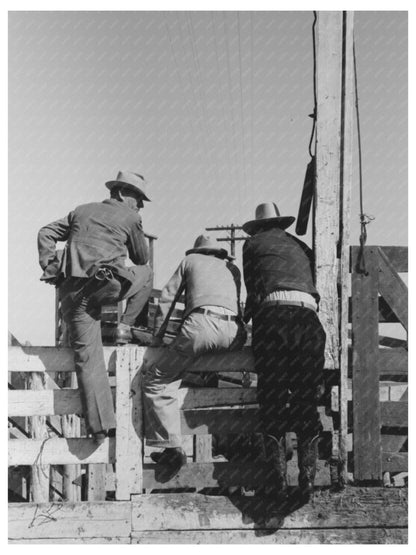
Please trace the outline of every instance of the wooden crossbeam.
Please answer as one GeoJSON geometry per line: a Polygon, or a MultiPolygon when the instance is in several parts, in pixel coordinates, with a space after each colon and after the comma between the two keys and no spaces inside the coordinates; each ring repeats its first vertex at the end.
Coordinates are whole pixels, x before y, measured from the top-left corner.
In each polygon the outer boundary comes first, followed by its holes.
{"type": "Polygon", "coordinates": [[[115,442],[113,438],[107,438],[104,443],[98,446],[92,439],[82,438],[78,439],[72,438],[65,439],[57,438],[51,438],[44,440],[9,440],[8,445],[8,466],[29,465],[50,465],[111,463],[115,463],[115,442]]]}
{"type": "MultiPolygon", "coordinates": [[[[237,462],[223,462],[193,463],[185,465],[177,475],[169,481],[165,482],[159,481],[155,464],[148,464],[144,466],[143,484],[146,489],[165,489],[190,487],[190,488],[243,486],[249,489],[253,489],[257,486],[272,478],[270,465],[260,460],[245,460],[237,462]]],[[[329,467],[324,460],[319,460],[317,464],[317,472],[315,484],[321,486],[330,485],[329,467]]],[[[296,460],[288,461],[288,485],[293,486],[297,485],[298,468],[296,460]]]]}
{"type": "Polygon", "coordinates": [[[380,293],[399,320],[407,331],[408,327],[408,289],[391,262],[386,255],[382,248],[378,247],[379,278],[379,289],[380,293]]]}

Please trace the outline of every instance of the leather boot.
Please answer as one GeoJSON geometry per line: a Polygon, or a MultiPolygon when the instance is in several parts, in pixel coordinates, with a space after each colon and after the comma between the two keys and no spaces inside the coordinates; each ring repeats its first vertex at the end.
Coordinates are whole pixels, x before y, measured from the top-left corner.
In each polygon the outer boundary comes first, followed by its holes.
{"type": "Polygon", "coordinates": [[[299,487],[301,496],[306,499],[309,499],[314,490],[314,481],[316,473],[316,466],[318,455],[318,450],[319,434],[312,437],[301,433],[298,436],[298,456],[299,478],[299,487]]]}
{"type": "Polygon", "coordinates": [[[271,435],[265,435],[264,440],[266,456],[266,460],[270,462],[273,470],[273,484],[271,484],[272,488],[275,492],[278,501],[282,501],[286,500],[288,491],[287,480],[286,451],[286,441],[284,436],[277,438],[271,435]]]}

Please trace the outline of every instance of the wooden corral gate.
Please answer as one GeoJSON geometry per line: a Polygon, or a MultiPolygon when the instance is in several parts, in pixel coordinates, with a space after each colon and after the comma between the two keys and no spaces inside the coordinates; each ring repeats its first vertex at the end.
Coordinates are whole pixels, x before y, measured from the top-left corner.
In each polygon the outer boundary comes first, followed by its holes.
{"type": "Polygon", "coordinates": [[[408,331],[408,289],[398,273],[408,273],[408,258],[407,247],[389,247],[367,246],[362,249],[353,246],[351,259],[352,273],[351,317],[352,325],[352,374],[353,464],[354,480],[358,482],[381,481],[383,476],[388,483],[389,475],[408,471],[408,353],[407,340],[389,338],[380,333],[380,324],[399,322],[408,331]]]}
{"type": "MultiPolygon", "coordinates": [[[[47,347],[9,347],[9,373],[23,385],[9,391],[9,465],[17,474],[11,481],[12,501],[23,501],[9,504],[11,541],[87,541],[160,542],[164,541],[213,542],[341,542],[400,543],[406,540],[406,488],[365,488],[348,486],[343,492],[333,493],[338,481],[339,410],[345,399],[349,405],[348,452],[350,481],[355,485],[397,485],[407,470],[407,352],[406,341],[384,337],[379,331],[379,323],[400,322],[407,328],[407,289],[397,273],[407,271],[407,249],[396,247],[365,247],[364,252],[365,272],[357,270],[358,248],[352,248],[352,285],[351,296],[352,352],[348,392],[339,391],[339,371],[326,370],[327,394],[320,410],[323,427],[316,485],[323,487],[308,506],[297,508],[287,517],[276,535],[261,537],[252,491],[263,481],[269,470],[257,442],[260,429],[257,413],[255,378],[251,348],[247,347],[240,352],[200,357],[190,370],[194,376],[212,373],[219,377],[218,387],[183,387],[180,391],[182,426],[188,463],[175,478],[168,482],[160,481],[143,440],[143,423],[140,384],[143,362],[158,355],[158,350],[144,347],[105,347],[105,358],[115,397],[117,424],[116,438],[108,438],[99,448],[87,437],[68,437],[61,420],[82,414],[78,389],[59,388],[53,380],[54,374],[71,375],[74,371],[71,349],[47,347]],[[68,497],[68,476],[78,496],[68,497]],[[66,471],[71,466],[78,470],[71,475],[66,471]]],[[[289,467],[289,485],[297,484],[296,440],[289,436],[295,448],[289,467]]]]}

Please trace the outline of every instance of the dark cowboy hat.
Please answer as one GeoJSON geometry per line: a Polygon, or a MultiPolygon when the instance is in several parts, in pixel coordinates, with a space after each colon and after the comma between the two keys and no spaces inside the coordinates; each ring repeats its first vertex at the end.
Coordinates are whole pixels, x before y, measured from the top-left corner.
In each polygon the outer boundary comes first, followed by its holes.
{"type": "Polygon", "coordinates": [[[229,255],[226,249],[219,247],[217,241],[206,235],[199,235],[195,241],[193,248],[185,252],[186,255],[194,253],[207,254],[213,254],[221,257],[222,258],[228,258],[229,260],[233,260],[236,258],[230,255],[229,255]]]}
{"type": "Polygon", "coordinates": [[[127,171],[119,171],[116,180],[106,182],[107,188],[111,190],[114,186],[121,186],[124,188],[129,189],[137,193],[141,194],[144,200],[149,201],[151,200],[147,197],[145,188],[147,183],[142,175],[135,173],[127,171]]]}
{"type": "Polygon", "coordinates": [[[295,221],[295,217],[292,216],[282,217],[275,203],[267,202],[268,203],[263,203],[257,206],[255,213],[255,219],[247,222],[243,224],[242,228],[247,234],[251,235],[255,233],[259,228],[265,224],[269,224],[280,228],[285,229],[291,225],[295,221]]]}

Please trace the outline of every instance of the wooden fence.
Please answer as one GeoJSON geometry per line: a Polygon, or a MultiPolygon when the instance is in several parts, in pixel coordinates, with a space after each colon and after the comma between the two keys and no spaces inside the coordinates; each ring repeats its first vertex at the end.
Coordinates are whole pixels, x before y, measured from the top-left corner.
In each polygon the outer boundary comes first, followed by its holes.
{"type": "MultiPolygon", "coordinates": [[[[72,351],[67,348],[39,347],[9,347],[9,372],[20,377],[19,388],[9,390],[9,463],[10,467],[31,468],[31,498],[36,501],[85,499],[92,500],[116,499],[127,500],[130,495],[175,488],[200,491],[206,488],[242,487],[253,490],[270,472],[261,450],[255,375],[251,347],[245,347],[241,352],[199,357],[187,375],[186,384],[199,384],[199,376],[215,376],[215,387],[184,387],[180,389],[182,432],[189,462],[174,479],[164,483],[156,473],[143,440],[143,422],[140,383],[144,363],[159,355],[160,349],[130,346],[104,348],[107,368],[115,399],[117,423],[116,437],[108,439],[98,448],[92,440],[82,436],[81,427],[70,438],[63,428],[61,418],[78,418],[82,411],[78,389],[71,387],[59,388],[53,378],[58,371],[61,376],[74,374],[72,351]],[[84,486],[82,494],[64,495],[71,485],[79,490],[82,482],[84,486]],[[27,419],[30,425],[26,427],[22,419],[27,419]],[[72,466],[77,472],[68,472],[72,466]]],[[[357,482],[380,481],[389,473],[407,472],[407,350],[402,346],[405,342],[386,338],[379,334],[379,323],[400,322],[407,328],[407,290],[397,273],[407,271],[407,249],[366,247],[364,251],[367,274],[356,271],[358,248],[352,250],[352,292],[351,296],[352,350],[348,391],[339,391],[339,370],[326,370],[326,391],[320,413],[323,426],[316,484],[324,486],[337,483],[339,459],[339,401],[346,397],[349,405],[348,439],[349,447],[349,476],[357,482]]],[[[292,459],[288,463],[290,485],[297,484],[296,441],[294,434],[287,434],[287,444],[294,447],[292,459]]]]}
{"type": "Polygon", "coordinates": [[[352,248],[352,283],[351,306],[352,336],[352,387],[353,461],[354,479],[359,482],[371,481],[380,482],[386,473],[408,472],[407,442],[408,438],[408,407],[407,398],[408,360],[407,341],[383,337],[380,333],[380,323],[399,323],[408,331],[408,294],[407,287],[399,275],[408,271],[407,247],[389,247],[367,246],[362,251],[357,247],[352,248]]]}

